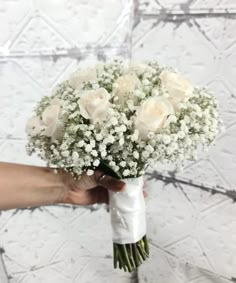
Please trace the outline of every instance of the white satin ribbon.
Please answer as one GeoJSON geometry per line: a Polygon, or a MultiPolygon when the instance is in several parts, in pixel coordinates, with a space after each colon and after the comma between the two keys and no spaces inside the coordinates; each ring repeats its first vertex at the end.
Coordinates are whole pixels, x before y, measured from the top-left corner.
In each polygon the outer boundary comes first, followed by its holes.
{"type": "Polygon", "coordinates": [[[119,244],[134,243],[140,240],[146,233],[146,224],[145,203],[143,193],[143,177],[134,178],[124,179],[126,184],[125,189],[121,192],[115,192],[109,191],[109,200],[110,214],[112,230],[112,234],[113,242],[119,244]]]}

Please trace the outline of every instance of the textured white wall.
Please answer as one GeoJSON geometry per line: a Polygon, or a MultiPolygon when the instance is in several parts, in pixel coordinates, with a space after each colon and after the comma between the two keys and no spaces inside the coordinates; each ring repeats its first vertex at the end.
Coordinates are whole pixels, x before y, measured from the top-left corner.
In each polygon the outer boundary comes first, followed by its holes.
{"type": "MultiPolygon", "coordinates": [[[[150,283],[163,282],[167,283],[182,282],[206,283],[211,282],[235,282],[236,248],[236,223],[235,219],[236,207],[234,201],[236,196],[235,189],[236,180],[235,175],[236,110],[235,87],[236,47],[235,43],[236,33],[235,1],[185,1],[177,0],[173,1],[143,1],[139,7],[139,14],[133,35],[133,45],[132,56],[134,60],[158,58],[161,62],[174,66],[191,77],[197,83],[206,85],[215,90],[221,104],[221,111],[227,131],[219,137],[215,148],[211,149],[209,153],[202,155],[199,161],[186,167],[184,172],[170,176],[165,180],[156,182],[157,175],[149,184],[148,214],[149,234],[152,244],[152,260],[142,267],[139,273],[140,281],[150,283]],[[211,194],[216,186],[221,186],[225,189],[223,194],[211,194]],[[202,184],[200,189],[195,184],[202,184]]],[[[160,174],[166,174],[159,169],[160,174]]]]}
{"type": "Polygon", "coordinates": [[[43,164],[36,158],[30,158],[26,156],[24,148],[25,142],[24,125],[36,101],[71,71],[78,67],[109,59],[116,56],[126,59],[140,60],[157,59],[163,63],[172,65],[188,75],[197,83],[206,85],[215,90],[221,102],[221,112],[226,125],[226,132],[219,137],[215,148],[202,155],[199,161],[186,167],[185,171],[177,174],[158,165],[156,173],[152,171],[147,175],[149,196],[147,200],[148,214],[148,234],[150,239],[152,256],[137,273],[129,275],[112,269],[112,248],[109,216],[105,209],[93,210],[69,207],[44,207],[33,210],[22,210],[2,212],[0,216],[0,268],[0,283],[73,283],[112,282],[184,283],[235,282],[236,274],[236,223],[235,186],[236,102],[234,93],[236,69],[236,4],[234,0],[161,0],[157,1],[107,0],[57,0],[0,0],[0,146],[1,160],[34,164],[43,164]]]}
{"type": "Polygon", "coordinates": [[[235,1],[189,1],[181,0],[163,1],[141,1],[133,35],[133,43],[132,56],[134,60],[158,58],[162,63],[172,65],[188,75],[197,83],[207,85],[216,92],[221,104],[221,111],[227,131],[219,137],[215,146],[206,154],[202,154],[199,161],[186,167],[183,173],[169,174],[157,167],[158,172],[167,176],[166,180],[157,175],[151,174],[153,180],[149,182],[148,216],[149,236],[152,243],[152,259],[140,269],[139,276],[141,282],[155,283],[190,282],[198,283],[219,282],[235,282],[236,274],[235,268],[236,264],[236,234],[236,207],[234,202],[236,195],[235,159],[236,129],[235,69],[236,65],[236,26],[235,1]],[[218,191],[222,189],[223,194],[212,194],[215,190],[218,191]],[[157,182],[156,178],[163,179],[157,182]],[[216,188],[220,185],[224,188],[216,188]]]}

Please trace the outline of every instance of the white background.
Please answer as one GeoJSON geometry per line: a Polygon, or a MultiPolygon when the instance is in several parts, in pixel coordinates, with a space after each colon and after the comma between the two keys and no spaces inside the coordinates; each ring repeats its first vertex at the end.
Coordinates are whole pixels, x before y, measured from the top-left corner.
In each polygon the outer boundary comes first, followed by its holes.
{"type": "Polygon", "coordinates": [[[151,174],[152,179],[147,182],[149,195],[147,201],[148,234],[150,241],[152,257],[138,271],[130,275],[112,269],[112,245],[108,214],[105,208],[94,209],[55,207],[43,207],[32,210],[19,210],[0,213],[0,283],[91,283],[95,282],[132,283],[140,282],[155,283],[218,283],[235,282],[236,274],[236,204],[234,203],[236,186],[236,101],[235,97],[236,77],[236,2],[232,0],[142,0],[138,1],[124,0],[0,0],[0,161],[18,162],[32,164],[43,164],[37,159],[27,157],[24,148],[25,142],[24,125],[36,102],[56,84],[76,68],[117,57],[136,61],[154,59],[177,68],[191,78],[195,83],[207,86],[214,90],[221,103],[221,111],[227,131],[219,136],[215,146],[207,153],[202,154],[200,161],[188,165],[182,173],[174,174],[157,165],[158,174],[151,174]],[[222,194],[213,192],[219,191],[218,185],[222,187],[222,194]],[[163,181],[162,175],[169,177],[163,181]]]}

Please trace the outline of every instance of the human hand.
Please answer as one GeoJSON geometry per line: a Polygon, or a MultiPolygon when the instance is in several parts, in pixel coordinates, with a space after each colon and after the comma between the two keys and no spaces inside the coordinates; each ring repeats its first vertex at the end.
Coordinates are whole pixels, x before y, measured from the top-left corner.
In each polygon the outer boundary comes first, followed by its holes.
{"type": "Polygon", "coordinates": [[[85,173],[82,174],[79,180],[75,181],[72,176],[68,173],[63,173],[63,181],[65,185],[65,191],[62,202],[77,205],[89,205],[99,203],[97,204],[105,203],[109,204],[108,190],[118,192],[123,190],[125,186],[124,182],[116,179],[104,174],[103,172],[97,170],[93,175],[89,176],[85,173]]]}

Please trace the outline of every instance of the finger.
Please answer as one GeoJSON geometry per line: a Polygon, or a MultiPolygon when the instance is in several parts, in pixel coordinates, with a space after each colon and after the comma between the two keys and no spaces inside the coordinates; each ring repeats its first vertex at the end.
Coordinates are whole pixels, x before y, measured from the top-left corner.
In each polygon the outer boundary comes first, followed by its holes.
{"type": "Polygon", "coordinates": [[[143,188],[144,190],[147,186],[147,184],[145,180],[143,183],[143,188]]]}
{"type": "Polygon", "coordinates": [[[109,197],[107,189],[103,188],[100,188],[99,196],[98,197],[98,202],[96,203],[100,204],[104,204],[102,203],[109,204],[109,197]]]}
{"type": "Polygon", "coordinates": [[[148,196],[147,192],[143,191],[144,198],[146,198],[148,196]]]}
{"type": "Polygon", "coordinates": [[[83,172],[80,177],[76,182],[77,189],[78,188],[82,190],[87,190],[92,189],[97,186],[97,184],[96,179],[94,175],[90,176],[88,176],[86,172],[83,172]]]}
{"type": "Polygon", "coordinates": [[[98,203],[96,204],[101,204],[105,203],[108,204],[109,202],[109,198],[107,189],[103,187],[97,186],[99,187],[97,187],[90,191],[91,197],[91,201],[93,204],[98,203]]]}
{"type": "Polygon", "coordinates": [[[113,191],[118,192],[123,190],[125,186],[125,182],[122,181],[111,177],[106,175],[105,175],[98,181],[98,185],[102,186],[108,190],[109,190],[113,191]]]}

